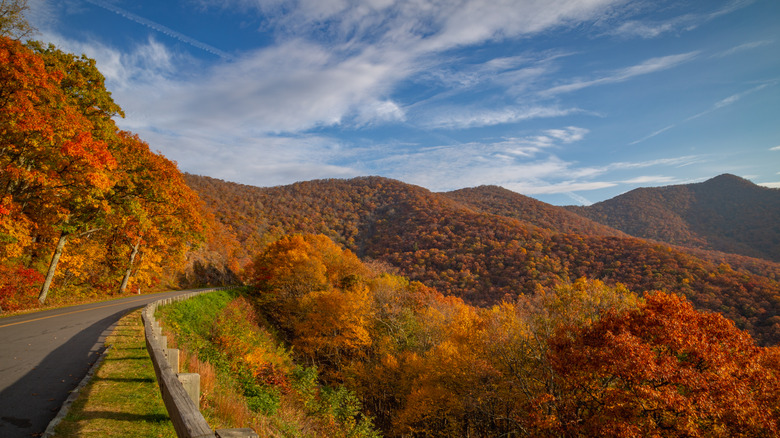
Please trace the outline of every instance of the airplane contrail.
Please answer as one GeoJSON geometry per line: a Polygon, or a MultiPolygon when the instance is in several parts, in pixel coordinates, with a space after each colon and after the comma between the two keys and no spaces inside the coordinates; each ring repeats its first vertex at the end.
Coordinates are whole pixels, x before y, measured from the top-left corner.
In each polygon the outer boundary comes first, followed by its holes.
{"type": "Polygon", "coordinates": [[[225,59],[232,60],[233,56],[214,47],[196,40],[160,24],[144,18],[116,6],[92,0],[84,0],[86,2],[115,13],[123,17],[185,43],[202,50],[225,59]]]}

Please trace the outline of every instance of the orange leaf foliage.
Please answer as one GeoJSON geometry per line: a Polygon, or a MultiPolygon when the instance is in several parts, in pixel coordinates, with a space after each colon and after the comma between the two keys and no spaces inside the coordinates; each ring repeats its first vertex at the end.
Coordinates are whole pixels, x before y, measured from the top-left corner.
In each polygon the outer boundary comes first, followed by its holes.
{"type": "Polygon", "coordinates": [[[735,328],[732,322],[718,314],[697,312],[686,300],[661,292],[648,296],[646,304],[623,314],[611,313],[590,327],[571,332],[561,331],[550,343],[550,362],[560,379],[561,391],[554,394],[553,413],[536,412],[541,417],[552,415],[550,422],[558,433],[603,434],[613,436],[777,436],[780,424],[780,368],[767,366],[769,350],[757,347],[748,334],[735,328]]]}

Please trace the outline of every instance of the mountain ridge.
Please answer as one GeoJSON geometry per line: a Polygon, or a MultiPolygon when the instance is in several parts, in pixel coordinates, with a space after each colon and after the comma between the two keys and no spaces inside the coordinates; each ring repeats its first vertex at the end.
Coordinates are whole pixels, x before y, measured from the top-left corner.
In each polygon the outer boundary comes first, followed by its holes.
{"type": "Polygon", "coordinates": [[[780,262],[780,189],[761,187],[743,178],[729,174],[724,174],[700,183],[649,188],[639,188],[605,201],[585,207],[576,206],[564,207],[569,211],[637,237],[656,240],[675,245],[738,254],[780,262]]]}

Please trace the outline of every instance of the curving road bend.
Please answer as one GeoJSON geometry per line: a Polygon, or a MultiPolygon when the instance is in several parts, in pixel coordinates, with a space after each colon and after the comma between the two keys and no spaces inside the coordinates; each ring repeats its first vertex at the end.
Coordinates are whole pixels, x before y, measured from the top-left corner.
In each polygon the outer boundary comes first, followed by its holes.
{"type": "Polygon", "coordinates": [[[0,437],[7,438],[40,436],[57,413],[69,394],[80,382],[103,351],[105,339],[119,319],[128,312],[160,299],[178,295],[188,291],[178,291],[136,296],[117,300],[94,303],[15,316],[0,318],[0,437]]]}

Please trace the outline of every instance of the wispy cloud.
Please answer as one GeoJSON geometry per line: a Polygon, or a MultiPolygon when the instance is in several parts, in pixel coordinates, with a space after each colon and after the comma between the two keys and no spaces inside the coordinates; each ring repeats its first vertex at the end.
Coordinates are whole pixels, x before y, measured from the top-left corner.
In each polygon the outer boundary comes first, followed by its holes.
{"type": "Polygon", "coordinates": [[[376,121],[404,120],[404,110],[388,97],[390,88],[404,73],[401,59],[393,64],[392,59],[375,60],[370,53],[342,59],[322,47],[302,41],[292,41],[260,50],[226,65],[218,65],[187,81],[158,80],[136,84],[136,90],[121,95],[123,106],[140,114],[155,114],[154,127],[181,131],[211,129],[232,133],[239,132],[247,136],[286,133],[301,133],[314,128],[348,124],[363,125],[376,121]]]}
{"type": "Polygon", "coordinates": [[[671,167],[684,167],[692,164],[701,161],[702,157],[698,155],[689,155],[670,158],[663,158],[651,160],[632,162],[615,162],[610,164],[604,168],[604,171],[611,170],[618,170],[633,169],[646,168],[658,166],[671,167]]]}
{"type": "Polygon", "coordinates": [[[673,177],[667,176],[640,176],[630,179],[621,181],[622,184],[641,185],[671,184],[678,182],[678,179],[673,177]]]}
{"type": "Polygon", "coordinates": [[[696,114],[685,119],[686,122],[696,119],[717,110],[731,105],[737,102],[747,96],[770,86],[772,84],[764,83],[742,92],[731,95],[713,104],[712,107],[702,112],[696,114]]]}
{"type": "Polygon", "coordinates": [[[389,148],[383,148],[381,154],[376,150],[367,151],[365,159],[367,166],[385,169],[390,169],[388,176],[427,187],[433,190],[441,191],[486,184],[496,184],[505,185],[520,181],[533,180],[537,181],[549,178],[558,178],[562,175],[570,175],[570,164],[558,158],[554,151],[564,145],[580,141],[586,136],[587,129],[570,126],[557,129],[544,130],[535,135],[507,138],[495,142],[487,143],[480,142],[458,143],[427,148],[412,148],[396,150],[389,148]]]}
{"type": "MultiPolygon", "coordinates": [[[[564,70],[578,44],[549,48],[571,30],[596,29],[635,6],[622,0],[496,0],[488,6],[481,0],[187,0],[206,8],[242,9],[250,23],[261,23],[263,45],[232,54],[106,2],[91,0],[76,3],[91,10],[95,5],[152,30],[133,47],[121,50],[93,41],[52,40],[66,50],[96,58],[114,96],[129,116],[119,124],[136,132],[187,170],[257,185],[272,185],[325,177],[347,177],[377,173],[438,190],[497,183],[526,194],[563,194],[582,203],[590,203],[581,192],[640,184],[664,184],[672,182],[668,169],[694,164],[701,157],[689,156],[642,161],[605,157],[590,141],[610,142],[603,126],[619,124],[616,118],[586,129],[583,116],[617,108],[585,108],[574,92],[662,72],[703,57],[699,51],[641,58],[598,71],[588,70],[599,62],[577,64],[577,77],[564,70]],[[199,49],[186,55],[168,48],[157,32],[199,49]],[[531,37],[544,34],[543,50],[531,37]],[[569,150],[575,152],[586,164],[568,157],[569,150]],[[186,56],[203,55],[201,61],[186,56]]],[[[680,17],[664,22],[625,22],[619,32],[648,38],[686,29],[731,10],[723,7],[715,12],[680,17]]],[[[731,95],[713,104],[711,111],[731,105],[758,89],[731,95]]],[[[667,132],[686,120],[676,121],[630,144],[636,144],[667,132]]],[[[738,53],[770,43],[746,43],[722,53],[738,53]]],[[[591,56],[587,48],[575,55],[591,56]]]]}
{"type": "MultiPolygon", "coordinates": [[[[493,181],[497,174],[492,164],[501,164],[498,177],[509,180],[516,174],[546,175],[566,169],[557,158],[539,155],[543,149],[580,140],[588,130],[570,127],[544,131],[535,136],[502,139],[494,144],[477,143],[393,156],[382,150],[365,153],[351,145],[313,132],[333,127],[352,129],[379,124],[409,121],[406,107],[392,97],[397,84],[423,75],[448,56],[442,52],[458,47],[537,33],[590,20],[621,0],[557,0],[543,4],[532,0],[496,2],[487,9],[481,1],[440,2],[432,0],[354,2],[323,0],[300,0],[292,3],[272,0],[203,1],[203,5],[222,8],[239,5],[249,11],[261,10],[265,29],[274,33],[274,44],[233,55],[107,2],[87,0],[88,4],[99,7],[228,61],[191,67],[194,60],[181,60],[153,37],[125,52],[97,42],[75,42],[58,36],[51,39],[64,49],[96,58],[127,118],[119,122],[122,128],[133,130],[180,163],[184,169],[264,185],[328,176],[355,176],[396,160],[408,166],[402,175],[392,175],[415,183],[425,179],[434,187],[436,179],[445,175],[458,185],[493,181]],[[458,174],[430,172],[448,156],[461,161],[458,174]]],[[[467,112],[445,117],[429,108],[430,126],[448,129],[485,126],[566,115],[581,111],[575,108],[550,107],[532,104],[467,112]]],[[[474,80],[517,86],[546,72],[544,65],[562,54],[556,52],[532,56],[497,57],[476,68],[474,80]]]]}
{"type": "Polygon", "coordinates": [[[541,94],[546,95],[553,95],[571,92],[590,87],[612,83],[622,82],[637,76],[645,75],[669,69],[688,61],[697,56],[701,52],[695,51],[685,53],[660,57],[652,58],[635,65],[624,68],[613,72],[605,76],[594,79],[577,81],[566,84],[553,87],[543,91],[541,94]]]}
{"type": "Polygon", "coordinates": [[[776,146],[775,146],[769,149],[771,151],[780,151],[780,145],[776,146]]]}
{"type": "Polygon", "coordinates": [[[564,194],[584,204],[589,204],[592,202],[573,192],[579,192],[603,189],[617,186],[618,184],[614,182],[602,181],[580,182],[581,181],[567,181],[549,184],[541,184],[530,181],[528,182],[511,183],[506,185],[506,188],[521,193],[530,195],[549,194],[564,194]]]}
{"type": "MultiPolygon", "coordinates": [[[[608,163],[601,166],[590,166],[562,159],[559,154],[566,145],[583,141],[588,133],[587,129],[576,127],[543,130],[535,135],[507,139],[491,143],[476,142],[461,144],[454,144],[422,149],[412,148],[394,153],[390,152],[374,160],[373,166],[386,169],[397,169],[388,176],[429,188],[436,191],[443,191],[486,184],[496,184],[527,195],[545,195],[562,194],[586,205],[591,202],[581,193],[621,186],[632,188],[641,185],[673,184],[677,182],[676,178],[665,175],[672,170],[702,160],[699,156],[672,157],[641,161],[624,161],[608,163]],[[622,178],[617,175],[636,174],[642,169],[652,170],[651,174],[622,178]]],[[[366,155],[376,155],[376,151],[371,151],[366,155]]]]}
{"type": "MultiPolygon", "coordinates": [[[[747,96],[768,87],[773,84],[765,83],[742,92],[731,95],[714,103],[711,107],[706,110],[693,115],[683,120],[682,123],[688,122],[699,118],[718,110],[731,105],[737,102],[747,96]]],[[[676,127],[679,124],[671,124],[635,141],[630,142],[629,145],[634,145],[650,139],[676,127]]]]}
{"type": "Polygon", "coordinates": [[[438,52],[456,47],[488,41],[536,33],[560,26],[567,26],[594,19],[613,5],[621,4],[623,0],[552,0],[545,2],[529,0],[504,0],[492,2],[487,8],[482,0],[465,0],[446,2],[431,0],[379,0],[359,2],[336,0],[299,0],[292,2],[277,0],[201,0],[202,3],[222,8],[227,4],[258,11],[266,18],[267,26],[276,30],[278,35],[302,35],[324,31],[337,42],[372,41],[376,43],[391,43],[396,46],[403,45],[425,53],[438,52]]]}
{"type": "Polygon", "coordinates": [[[433,120],[423,123],[427,128],[459,129],[490,126],[501,124],[512,123],[530,119],[559,117],[581,112],[582,110],[575,108],[562,109],[557,107],[538,107],[493,109],[485,109],[481,110],[465,108],[453,108],[439,107],[435,110],[437,114],[433,120]]]}
{"type": "Polygon", "coordinates": [[[73,53],[84,53],[95,60],[100,71],[106,78],[108,85],[115,99],[125,93],[137,96],[136,88],[148,84],[162,84],[171,83],[180,73],[182,69],[194,67],[197,61],[180,53],[176,54],[170,51],[167,46],[150,36],[144,43],[137,44],[127,51],[122,51],[105,45],[97,41],[79,41],[67,39],[58,34],[45,32],[41,35],[44,40],[53,43],[60,49],[73,53]]]}
{"type": "Polygon", "coordinates": [[[610,34],[627,37],[636,37],[648,39],[655,38],[668,33],[675,33],[691,31],[708,22],[722,16],[729,14],[745,7],[755,2],[755,0],[735,0],[720,8],[711,12],[693,13],[688,13],[662,21],[655,21],[647,20],[643,21],[629,20],[610,32],[610,34]]]}
{"type": "Polygon", "coordinates": [[[746,43],[736,46],[713,55],[713,58],[722,58],[730,56],[751,50],[768,45],[774,44],[774,40],[760,40],[746,43]]]}

